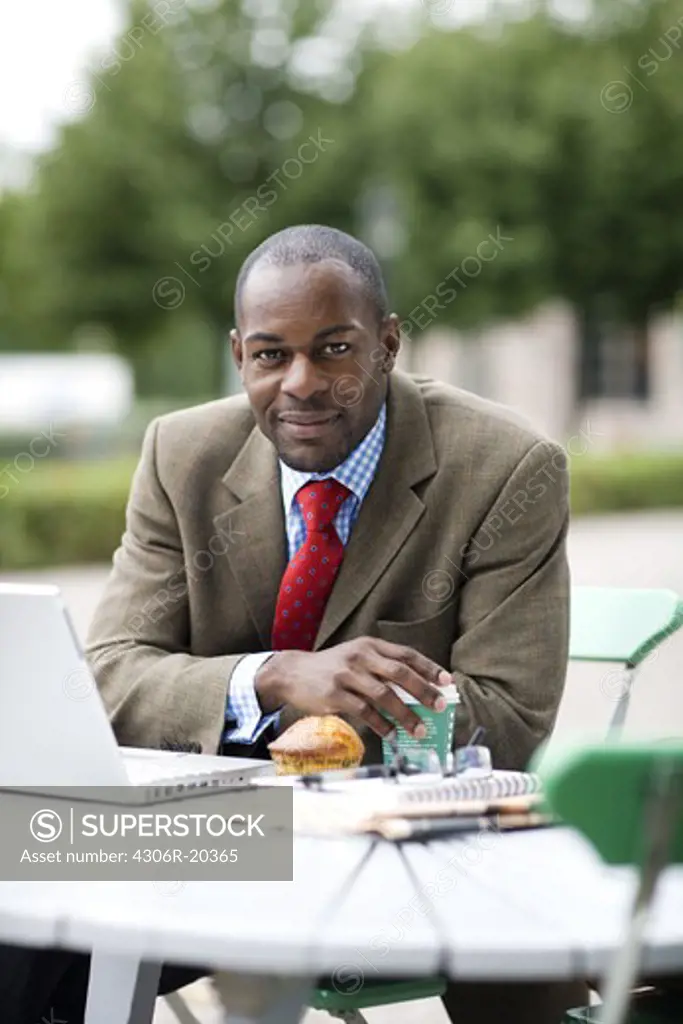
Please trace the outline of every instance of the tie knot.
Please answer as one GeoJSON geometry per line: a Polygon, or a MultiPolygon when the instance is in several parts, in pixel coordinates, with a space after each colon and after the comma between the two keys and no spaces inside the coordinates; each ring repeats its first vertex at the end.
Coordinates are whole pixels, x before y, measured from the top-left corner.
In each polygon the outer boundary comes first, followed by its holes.
{"type": "Polygon", "coordinates": [[[307,533],[321,530],[330,525],[337,514],[346,497],[351,493],[347,487],[332,478],[316,481],[312,481],[300,488],[296,493],[296,497],[302,512],[307,533]]]}

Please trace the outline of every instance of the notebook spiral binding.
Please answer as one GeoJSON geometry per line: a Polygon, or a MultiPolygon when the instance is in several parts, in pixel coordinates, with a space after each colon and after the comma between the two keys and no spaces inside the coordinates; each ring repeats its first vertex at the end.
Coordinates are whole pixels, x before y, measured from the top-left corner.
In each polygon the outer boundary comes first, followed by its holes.
{"type": "Polygon", "coordinates": [[[529,795],[541,792],[541,781],[539,776],[533,773],[513,771],[499,771],[493,771],[491,776],[484,778],[461,779],[455,778],[421,788],[407,789],[401,793],[400,802],[408,804],[430,804],[436,802],[455,800],[494,800],[517,796],[529,795]]]}

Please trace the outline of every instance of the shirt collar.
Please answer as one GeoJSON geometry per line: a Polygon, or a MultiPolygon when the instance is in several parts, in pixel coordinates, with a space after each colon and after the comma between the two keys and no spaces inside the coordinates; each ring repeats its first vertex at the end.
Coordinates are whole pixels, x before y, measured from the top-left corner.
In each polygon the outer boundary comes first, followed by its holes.
{"type": "Polygon", "coordinates": [[[345,486],[362,502],[371,484],[383,449],[386,432],[386,401],[385,401],[372,428],[346,458],[343,462],[331,470],[317,473],[295,470],[279,460],[283,502],[285,514],[289,514],[296,491],[310,481],[333,478],[345,486]]]}

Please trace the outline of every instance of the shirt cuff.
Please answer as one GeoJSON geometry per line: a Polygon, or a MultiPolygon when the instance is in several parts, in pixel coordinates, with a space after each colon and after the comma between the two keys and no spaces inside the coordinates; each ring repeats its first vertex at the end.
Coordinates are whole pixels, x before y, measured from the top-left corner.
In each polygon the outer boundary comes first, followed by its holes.
{"type": "Polygon", "coordinates": [[[279,718],[279,710],[263,715],[254,686],[255,675],[262,664],[275,652],[269,651],[246,655],[240,660],[232,674],[226,706],[226,730],[223,737],[224,742],[234,742],[247,744],[254,743],[267,727],[279,718]]]}

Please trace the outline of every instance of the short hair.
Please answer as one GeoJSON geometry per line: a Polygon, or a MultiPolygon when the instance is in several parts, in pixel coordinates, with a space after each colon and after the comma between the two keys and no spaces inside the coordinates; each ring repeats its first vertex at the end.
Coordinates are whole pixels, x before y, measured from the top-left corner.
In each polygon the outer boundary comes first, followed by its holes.
{"type": "Polygon", "coordinates": [[[364,244],[352,236],[335,228],[315,225],[296,225],[277,232],[266,239],[246,258],[238,274],[235,291],[235,314],[239,320],[241,313],[243,291],[249,274],[257,264],[263,264],[282,267],[304,263],[314,263],[333,258],[344,263],[353,270],[374,307],[379,322],[388,314],[388,301],[382,272],[374,253],[364,244]]]}

